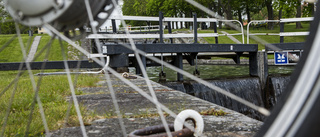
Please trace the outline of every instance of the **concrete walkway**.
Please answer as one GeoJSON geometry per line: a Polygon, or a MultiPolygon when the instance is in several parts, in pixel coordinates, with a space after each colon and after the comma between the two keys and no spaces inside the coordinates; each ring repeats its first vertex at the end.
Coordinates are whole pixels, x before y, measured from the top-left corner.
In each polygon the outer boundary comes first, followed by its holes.
{"type": "MultiPolygon", "coordinates": [[[[229,38],[233,41],[238,44],[242,44],[242,42],[241,42],[232,36],[226,36],[229,38]]],[[[226,34],[230,34],[226,32],[224,32],[226,31],[221,31],[221,33],[226,34]]]]}
{"type": "MultiPolygon", "coordinates": [[[[208,137],[216,136],[215,137],[235,136],[239,137],[246,136],[253,136],[260,128],[262,122],[250,118],[244,115],[209,102],[167,87],[155,82],[151,82],[153,87],[159,101],[171,110],[176,113],[186,109],[192,109],[199,112],[212,109],[218,110],[222,110],[228,114],[224,116],[203,115],[205,126],[203,136],[208,137]]],[[[86,131],[89,137],[99,137],[103,136],[108,137],[117,137],[122,136],[120,125],[118,120],[115,115],[115,110],[113,106],[112,99],[108,88],[100,85],[106,85],[106,80],[99,82],[100,87],[95,87],[81,88],[80,90],[88,95],[81,95],[76,97],[81,105],[86,107],[88,113],[94,112],[98,115],[103,116],[110,116],[105,118],[93,121],[86,124],[86,131]]],[[[117,100],[120,107],[120,111],[125,117],[123,121],[127,131],[127,134],[135,130],[147,127],[161,124],[161,120],[157,115],[157,109],[155,109],[155,105],[139,94],[133,89],[117,78],[111,75],[111,80],[113,85],[114,91],[116,91],[117,100]]],[[[64,136],[82,136],[81,133],[80,127],[68,127],[68,128],[52,131],[52,137],[58,137],[64,133],[64,136]]],[[[144,79],[140,77],[136,79],[131,79],[130,81],[149,94],[147,85],[144,79]]],[[[169,124],[173,123],[174,118],[170,117],[166,117],[166,119],[169,124]]]]}
{"type": "Polygon", "coordinates": [[[29,62],[31,62],[33,60],[34,56],[37,51],[39,43],[40,43],[41,37],[42,36],[37,36],[35,37],[30,50],[26,61],[29,62]]]}

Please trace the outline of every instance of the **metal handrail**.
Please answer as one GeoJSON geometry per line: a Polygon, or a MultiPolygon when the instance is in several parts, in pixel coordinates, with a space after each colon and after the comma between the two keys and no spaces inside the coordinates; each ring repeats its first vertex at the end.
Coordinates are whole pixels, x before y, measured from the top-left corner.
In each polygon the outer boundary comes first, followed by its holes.
{"type": "Polygon", "coordinates": [[[250,21],[247,26],[247,44],[249,44],[249,40],[250,32],[249,33],[250,28],[250,24],[254,22],[258,23],[259,22],[280,22],[280,20],[252,20],[254,21],[250,21]]]}
{"type": "MultiPolygon", "coordinates": [[[[238,34],[243,36],[242,37],[242,44],[244,44],[244,31],[243,26],[241,22],[237,20],[220,20],[218,21],[225,22],[238,22],[240,25],[241,30],[241,35],[240,33],[238,34]]],[[[236,35],[235,33],[234,35],[236,35]]]]}
{"type": "Polygon", "coordinates": [[[306,17],[304,18],[289,18],[277,20],[254,20],[249,22],[247,26],[247,44],[249,44],[249,39],[250,35],[271,35],[288,36],[304,36],[309,34],[309,32],[293,32],[287,33],[289,32],[272,33],[260,33],[250,34],[249,32],[250,28],[250,24],[256,22],[256,23],[259,22],[278,22],[282,23],[291,22],[300,22],[309,21],[313,21],[314,18],[312,17],[306,17]]]}

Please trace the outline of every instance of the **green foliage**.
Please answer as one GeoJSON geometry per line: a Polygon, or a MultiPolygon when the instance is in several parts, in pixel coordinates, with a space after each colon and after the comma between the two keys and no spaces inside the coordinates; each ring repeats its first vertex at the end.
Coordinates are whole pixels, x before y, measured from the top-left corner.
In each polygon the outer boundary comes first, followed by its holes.
{"type": "MultiPolygon", "coordinates": [[[[137,16],[147,16],[147,12],[145,6],[147,2],[147,0],[123,0],[124,2],[124,3],[122,7],[122,11],[124,15],[137,16]]],[[[138,21],[126,21],[126,23],[134,26],[143,25],[148,25],[144,22],[138,21]]]]}
{"type": "MultiPolygon", "coordinates": [[[[297,6],[301,3],[302,5],[302,17],[309,17],[313,14],[314,4],[303,1],[303,3],[299,0],[214,0],[195,0],[209,9],[219,13],[223,17],[227,17],[227,19],[239,19],[242,23],[243,16],[249,16],[248,21],[253,20],[263,20],[268,18],[279,19],[279,11],[282,10],[282,18],[292,18],[296,16],[297,12],[297,6]],[[267,9],[267,4],[269,8],[269,12],[267,9]],[[270,11],[270,5],[273,10],[270,11]]],[[[160,11],[164,12],[164,16],[173,17],[192,17],[193,12],[197,13],[198,17],[211,17],[199,9],[190,4],[183,0],[124,0],[124,4],[122,8],[124,15],[145,16],[158,16],[160,11]]],[[[129,24],[132,25],[147,25],[147,23],[143,22],[130,21],[129,24]]],[[[151,24],[158,24],[157,22],[151,24]]]]}
{"type": "MultiPolygon", "coordinates": [[[[16,30],[15,23],[10,15],[6,10],[3,5],[3,3],[0,3],[0,22],[1,20],[0,25],[0,34],[16,34],[16,30]]],[[[26,34],[27,34],[29,29],[29,27],[24,26],[20,24],[19,23],[19,28],[21,32],[19,33],[26,34]]]]}

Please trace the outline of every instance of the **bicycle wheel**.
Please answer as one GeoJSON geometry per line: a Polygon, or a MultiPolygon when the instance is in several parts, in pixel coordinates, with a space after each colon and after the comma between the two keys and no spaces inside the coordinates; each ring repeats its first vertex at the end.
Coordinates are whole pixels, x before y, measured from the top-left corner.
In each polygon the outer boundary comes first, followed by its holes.
{"type": "MultiPolygon", "coordinates": [[[[283,95],[282,96],[280,102],[276,106],[257,135],[258,136],[319,136],[320,134],[319,128],[320,120],[318,117],[320,114],[319,108],[320,104],[319,72],[319,61],[318,61],[320,49],[319,48],[320,26],[319,28],[320,13],[318,9],[314,16],[314,20],[311,25],[310,33],[304,46],[304,54],[301,59],[293,74],[291,79],[292,79],[283,95]]],[[[316,6],[320,6],[318,2],[316,6]]]]}
{"type": "MultiPolygon", "coordinates": [[[[320,122],[313,119],[320,113],[320,111],[310,113],[310,111],[317,107],[319,87],[318,86],[318,72],[320,68],[316,67],[313,69],[316,71],[310,71],[313,63],[306,58],[311,58],[310,60],[316,60],[316,52],[320,51],[314,46],[319,43],[317,40],[320,36],[318,36],[319,14],[318,12],[312,27],[317,28],[312,30],[308,40],[307,45],[313,45],[308,49],[304,50],[306,56],[303,57],[297,71],[295,73],[295,78],[291,83],[292,86],[288,89],[291,93],[287,92],[285,96],[285,100],[281,101],[265,124],[261,131],[258,135],[267,136],[271,136],[302,135],[306,134],[309,129],[303,130],[302,126],[309,126],[310,122],[320,122]],[[292,108],[294,104],[294,100],[301,99],[299,106],[294,109],[294,113],[291,111],[280,112],[284,108],[287,110],[292,108]],[[287,119],[286,126],[281,127],[281,132],[277,133],[282,120],[286,119],[289,114],[291,119],[287,119]],[[313,76],[312,81],[308,81],[308,87],[301,87],[304,86],[301,82],[305,82],[308,77],[312,75],[313,76]],[[309,90],[304,92],[304,96],[299,96],[299,94],[304,88],[309,90]],[[296,98],[291,96],[298,96],[296,98]],[[298,72],[300,69],[301,73],[298,72]]],[[[101,1],[82,1],[78,2],[70,1],[64,3],[58,0],[50,4],[41,3],[44,5],[57,5],[54,7],[57,11],[53,11],[47,14],[43,14],[39,18],[38,14],[31,12],[30,9],[18,11],[15,8],[20,7],[16,5],[24,5],[16,1],[6,1],[11,7],[13,9],[11,14],[17,17],[16,21],[21,22],[25,21],[25,25],[31,22],[31,25],[43,25],[59,37],[72,45],[76,48],[84,53],[88,53],[69,39],[77,39],[85,35],[84,31],[86,30],[81,27],[84,25],[92,26],[92,32],[96,32],[95,28],[109,17],[97,18],[102,11],[112,11],[114,7],[116,7],[115,1],[107,1],[106,3],[101,1]],[[73,30],[78,27],[79,27],[82,35],[78,37],[74,30],[71,34],[69,30],[73,30]],[[64,31],[66,35],[60,35],[58,31],[64,31]],[[67,18],[74,13],[78,13],[72,18],[67,18]],[[87,9],[80,12],[75,12],[80,9],[87,9]],[[52,14],[56,14],[54,19],[52,14]],[[38,16],[35,20],[34,16],[38,16]],[[69,6],[73,8],[68,9],[69,6]],[[88,16],[81,16],[84,14],[88,16]]],[[[146,82],[150,91],[153,96],[147,96],[149,100],[156,104],[156,107],[164,125],[167,125],[163,117],[163,110],[175,117],[175,114],[168,110],[163,105],[158,102],[153,89],[142,64],[140,55],[145,55],[145,53],[136,49],[132,39],[129,39],[131,46],[123,45],[135,51],[135,56],[136,56],[143,73],[146,78],[146,82]]],[[[177,71],[199,82],[203,83],[207,86],[218,91],[259,111],[264,114],[268,115],[268,111],[231,94],[200,79],[182,70],[177,71]]],[[[71,83],[70,71],[67,70],[68,78],[75,106],[78,108],[77,111],[82,131],[83,136],[87,136],[86,135],[79,108],[75,98],[74,87],[71,83]]],[[[105,65],[103,60],[94,59],[107,71],[111,71],[115,75],[117,75],[115,71],[105,65]]],[[[35,93],[35,100],[38,100],[40,111],[44,115],[41,109],[40,100],[35,93]]],[[[174,70],[178,69],[170,64],[163,63],[168,67],[174,70]]],[[[53,7],[44,7],[40,12],[45,12],[53,7]]],[[[150,57],[150,59],[162,64],[161,60],[150,57]]],[[[116,99],[112,91],[114,105],[117,106],[116,99]]],[[[35,92],[37,93],[36,83],[32,79],[35,92]]],[[[124,137],[126,133],[123,125],[121,126],[124,137]]],[[[315,61],[314,66],[320,66],[320,62],[315,61]]],[[[46,126],[45,118],[41,116],[45,126],[46,126]]],[[[8,107],[7,114],[8,116],[10,113],[10,107],[8,107]]],[[[30,65],[28,69],[31,77],[30,69],[30,65]]],[[[109,78],[108,72],[105,78],[109,78]]],[[[46,127],[47,133],[49,133],[49,129],[46,127]]],[[[98,39],[96,41],[97,45],[99,45],[98,39]]],[[[112,87],[110,82],[108,87],[112,87]]],[[[14,93],[13,91],[12,98],[13,100],[14,93]]],[[[169,127],[165,130],[168,132],[169,127]]],[[[101,53],[101,49],[97,50],[101,53]]],[[[21,47],[23,50],[23,43],[21,47]]],[[[318,134],[316,130],[314,133],[318,134]]],[[[121,117],[120,113],[117,114],[121,117]]],[[[118,120],[122,123],[121,119],[118,120]]],[[[101,13],[100,16],[104,16],[101,13]]]]}

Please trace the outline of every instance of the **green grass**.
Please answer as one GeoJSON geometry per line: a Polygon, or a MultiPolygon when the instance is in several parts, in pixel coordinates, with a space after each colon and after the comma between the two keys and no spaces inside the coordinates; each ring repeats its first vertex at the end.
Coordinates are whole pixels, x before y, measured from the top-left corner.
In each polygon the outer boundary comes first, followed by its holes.
{"type": "MultiPolygon", "coordinates": [[[[302,23],[303,28],[301,29],[296,29],[295,23],[288,23],[290,24],[285,24],[285,28],[284,31],[287,32],[300,32],[309,31],[310,24],[308,23],[302,23]]],[[[250,33],[278,33],[280,32],[280,28],[279,25],[276,25],[273,30],[269,30],[264,28],[258,29],[254,29],[250,28],[250,33]]],[[[293,36],[289,37],[284,37],[284,41],[285,43],[298,42],[304,42],[305,40],[305,36],[293,36]]],[[[269,35],[267,36],[257,36],[260,38],[264,40],[269,43],[280,43],[280,38],[279,36],[275,36],[269,35]]],[[[233,44],[236,42],[234,42],[226,36],[219,36],[218,38],[218,42],[222,44],[233,44]]],[[[242,33],[235,30],[231,30],[223,28],[224,29],[218,29],[218,33],[222,35],[221,31],[225,31],[229,33],[229,34],[242,33]]],[[[259,51],[260,50],[265,49],[264,45],[251,38],[250,39],[250,44],[258,44],[259,51]]],[[[213,30],[199,30],[198,33],[213,33],[213,30]]],[[[210,43],[215,43],[215,38],[211,37],[213,38],[203,38],[206,40],[210,43]]],[[[240,36],[233,36],[241,42],[242,42],[242,36],[238,35],[240,36]]],[[[244,43],[247,43],[247,36],[245,36],[244,41],[244,43]]],[[[248,27],[244,27],[244,30],[246,34],[247,28],[248,27]]],[[[186,30],[188,29],[184,29],[182,30],[186,30]]]]}
{"type": "MultiPolygon", "coordinates": [[[[23,54],[22,54],[18,38],[16,38],[1,52],[0,53],[0,62],[19,62],[23,60],[23,54]]],[[[62,55],[60,46],[59,41],[58,39],[54,39],[51,45],[51,46],[48,59],[50,61],[56,61],[63,60],[63,56],[62,55]]],[[[74,48],[69,45],[65,42],[63,42],[63,46],[65,50],[65,54],[67,55],[68,60],[72,60],[76,59],[72,56],[77,56],[81,55],[81,54],[77,52],[76,53],[74,48]],[[70,51],[74,52],[74,55],[68,54],[66,54],[70,51]]],[[[25,34],[22,34],[22,38],[25,49],[26,47],[26,52],[28,53],[33,40],[36,35],[37,37],[37,34],[31,37],[25,34]],[[30,42],[27,41],[31,40],[30,41],[30,42]]],[[[41,39],[38,48],[36,55],[47,45],[51,38],[51,36],[44,34],[43,34],[41,39]]],[[[0,47],[1,47],[11,39],[15,35],[0,35],[0,47]]],[[[45,60],[46,51],[39,56],[35,61],[41,61],[45,60]]]]}
{"type": "MultiPolygon", "coordinates": [[[[17,36],[10,44],[8,47],[3,50],[0,54],[0,62],[17,62],[22,60],[22,54],[19,42],[17,36]]],[[[0,35],[0,40],[1,46],[10,41],[10,39],[15,35],[0,35]]],[[[27,48],[27,44],[29,39],[29,37],[22,36],[22,40],[24,44],[24,47],[27,48]]],[[[31,39],[33,39],[32,36],[31,39]]]]}
{"type": "MultiPolygon", "coordinates": [[[[44,76],[41,82],[39,93],[46,117],[47,122],[50,130],[56,130],[62,127],[62,124],[67,112],[69,102],[67,102],[66,98],[71,95],[67,78],[66,76],[44,76]]],[[[9,117],[5,131],[5,136],[22,136],[25,134],[29,116],[31,111],[31,105],[35,94],[29,76],[26,72],[19,80],[10,111],[9,117]]],[[[0,62],[19,62],[23,60],[23,56],[21,50],[19,40],[15,35],[0,35],[0,48],[6,43],[10,43],[0,54],[0,62]]],[[[44,132],[44,128],[39,111],[38,105],[36,105],[30,129],[30,136],[36,136],[40,135],[44,132]]],[[[2,127],[7,110],[10,103],[10,99],[14,88],[12,87],[4,93],[0,98],[0,127],[2,127]]],[[[79,75],[77,82],[78,87],[91,87],[96,86],[96,83],[101,80],[98,75],[79,75]]],[[[18,71],[0,71],[0,94],[17,75],[18,71]]],[[[48,58],[49,61],[54,61],[63,60],[60,45],[58,39],[54,39],[51,46],[48,58]]],[[[65,42],[62,43],[65,50],[68,60],[73,60],[75,56],[81,55],[73,48],[65,42]]],[[[21,38],[26,49],[28,53],[33,40],[36,35],[31,37],[23,33],[21,38]]],[[[47,45],[51,38],[51,36],[43,34],[40,42],[36,55],[47,45]]],[[[78,126],[79,124],[74,108],[71,108],[70,117],[68,124],[68,126],[78,126]]],[[[90,113],[86,113],[83,107],[81,107],[84,118],[92,120],[94,116],[90,113]]],[[[45,51],[34,61],[43,61],[45,58],[46,51],[45,51]]],[[[46,72],[62,71],[64,70],[46,70],[46,72]]],[[[83,94],[81,90],[76,90],[76,94],[83,94]]],[[[35,76],[36,84],[40,77],[35,76]]],[[[33,71],[34,74],[41,72],[39,71],[33,71]]],[[[76,76],[72,76],[73,80],[76,76]]]]}
{"type": "MultiPolygon", "coordinates": [[[[40,87],[39,94],[44,110],[46,117],[47,122],[50,130],[56,130],[62,127],[62,124],[66,114],[69,102],[65,100],[71,94],[66,76],[44,76],[40,87]]],[[[13,103],[10,111],[10,115],[8,121],[5,131],[5,135],[8,136],[24,135],[28,121],[28,118],[31,111],[31,106],[34,96],[34,91],[31,84],[28,74],[22,75],[17,85],[17,89],[15,94],[13,103]]],[[[41,117],[39,111],[38,105],[36,104],[30,129],[30,135],[39,135],[44,132],[44,128],[41,117]]],[[[76,85],[80,85],[76,87],[91,87],[96,86],[96,82],[100,81],[99,75],[79,75],[76,85]]],[[[10,99],[14,88],[12,86],[4,95],[0,97],[0,115],[1,119],[0,124],[2,127],[6,111],[9,105],[10,99]]],[[[0,74],[0,92],[16,77],[17,72],[15,71],[2,71],[0,74]]],[[[77,117],[74,108],[71,109],[69,126],[78,126],[77,117]]],[[[84,117],[92,117],[91,115],[86,113],[82,107],[82,113],[84,117]]],[[[78,94],[82,94],[82,91],[77,90],[76,93],[78,94]]],[[[36,75],[35,79],[36,83],[39,79],[36,75]]],[[[40,71],[33,71],[33,73],[37,73],[40,71]]],[[[75,80],[75,75],[71,77],[75,80]]],[[[53,71],[62,71],[60,70],[55,70],[53,71]]],[[[51,70],[48,72],[52,72],[53,70],[51,70]]]]}

